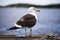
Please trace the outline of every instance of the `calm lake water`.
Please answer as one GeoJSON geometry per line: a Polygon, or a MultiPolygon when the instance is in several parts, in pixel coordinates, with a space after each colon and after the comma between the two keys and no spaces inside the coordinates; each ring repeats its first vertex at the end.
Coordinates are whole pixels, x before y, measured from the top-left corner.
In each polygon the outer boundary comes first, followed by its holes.
{"type": "MultiPolygon", "coordinates": [[[[32,28],[32,33],[35,34],[39,35],[44,34],[51,34],[51,33],[56,35],[59,36],[60,36],[60,9],[52,8],[37,8],[40,9],[41,13],[40,11],[37,15],[38,16],[38,20],[35,26],[33,27],[32,28]]],[[[24,34],[24,29],[15,30],[11,31],[13,30],[10,31],[6,30],[6,29],[13,27],[16,21],[18,20],[24,15],[30,12],[27,11],[28,8],[0,8],[0,34],[5,35],[14,35],[19,36],[20,34],[20,36],[24,34]]],[[[28,27],[26,32],[27,32],[28,35],[29,33],[29,29],[28,27]]]]}

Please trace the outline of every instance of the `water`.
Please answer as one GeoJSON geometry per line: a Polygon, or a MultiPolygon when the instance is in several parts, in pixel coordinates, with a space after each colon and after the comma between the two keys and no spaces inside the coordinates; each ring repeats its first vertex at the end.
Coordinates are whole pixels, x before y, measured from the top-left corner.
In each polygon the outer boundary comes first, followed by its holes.
{"type": "MultiPolygon", "coordinates": [[[[35,34],[39,35],[42,34],[52,34],[50,33],[55,34],[58,36],[60,36],[60,9],[53,8],[55,9],[49,8],[37,8],[40,9],[40,13],[37,14],[38,18],[38,20],[36,24],[32,29],[32,33],[35,34]]],[[[5,29],[7,29],[13,27],[17,20],[18,20],[24,15],[30,12],[27,11],[28,8],[0,8],[0,34],[5,35],[16,35],[17,36],[25,34],[24,33],[24,29],[15,30],[11,31],[13,30],[9,31],[5,29]]],[[[27,34],[29,34],[29,30],[31,29],[27,28],[27,32],[26,30],[27,34]]]]}

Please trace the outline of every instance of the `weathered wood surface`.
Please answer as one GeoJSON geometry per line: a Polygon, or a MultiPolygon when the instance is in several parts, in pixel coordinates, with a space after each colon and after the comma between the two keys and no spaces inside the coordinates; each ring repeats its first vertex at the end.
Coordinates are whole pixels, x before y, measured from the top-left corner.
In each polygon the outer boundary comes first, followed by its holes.
{"type": "Polygon", "coordinates": [[[58,37],[50,36],[38,36],[28,37],[30,36],[26,37],[17,37],[14,35],[0,35],[0,40],[60,40],[60,37],[56,38],[58,37]]]}
{"type": "Polygon", "coordinates": [[[0,38],[0,40],[40,40],[40,37],[17,37],[13,35],[1,35],[0,38]]]}

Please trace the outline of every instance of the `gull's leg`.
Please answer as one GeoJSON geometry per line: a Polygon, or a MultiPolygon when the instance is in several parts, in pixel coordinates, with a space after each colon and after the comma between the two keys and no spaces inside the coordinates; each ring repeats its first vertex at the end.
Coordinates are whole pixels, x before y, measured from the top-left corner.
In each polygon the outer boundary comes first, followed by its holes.
{"type": "Polygon", "coordinates": [[[25,36],[27,36],[26,33],[26,27],[25,30],[25,36]]]}
{"type": "Polygon", "coordinates": [[[30,28],[30,36],[32,36],[32,28],[30,28]]]}

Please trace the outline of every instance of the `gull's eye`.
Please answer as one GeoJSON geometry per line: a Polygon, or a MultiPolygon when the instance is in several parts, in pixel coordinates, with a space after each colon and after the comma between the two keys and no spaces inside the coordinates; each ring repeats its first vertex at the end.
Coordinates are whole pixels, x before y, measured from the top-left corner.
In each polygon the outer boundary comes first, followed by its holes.
{"type": "Polygon", "coordinates": [[[35,10],[34,8],[33,10],[35,10]]]}

